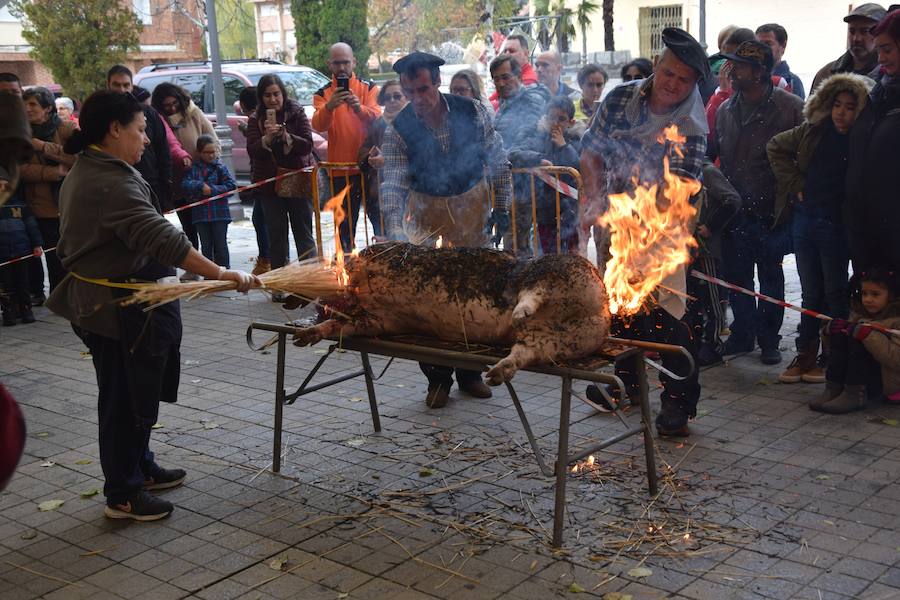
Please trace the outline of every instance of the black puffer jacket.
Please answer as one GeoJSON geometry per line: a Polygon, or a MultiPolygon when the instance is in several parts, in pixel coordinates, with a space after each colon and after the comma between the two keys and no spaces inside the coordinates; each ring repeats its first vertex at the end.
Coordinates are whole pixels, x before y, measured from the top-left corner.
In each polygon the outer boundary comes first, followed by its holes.
{"type": "Polygon", "coordinates": [[[150,145],[146,146],[140,161],[134,167],[149,184],[163,212],[172,208],[172,203],[170,197],[170,185],[172,177],[172,166],[165,128],[162,118],[156,110],[151,107],[144,107],[143,111],[146,122],[146,134],[150,141],[150,145]]]}
{"type": "Polygon", "coordinates": [[[850,134],[850,150],[847,177],[845,221],[848,227],[851,255],[855,270],[864,269],[875,264],[886,265],[894,269],[900,268],[900,83],[895,77],[892,82],[885,76],[871,92],[869,101],[857,120],[850,134]]]}

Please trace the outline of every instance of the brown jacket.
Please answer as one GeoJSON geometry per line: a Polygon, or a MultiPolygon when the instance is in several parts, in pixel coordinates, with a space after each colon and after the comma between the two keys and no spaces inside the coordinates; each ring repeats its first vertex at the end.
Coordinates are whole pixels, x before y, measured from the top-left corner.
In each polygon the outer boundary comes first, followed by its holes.
{"type": "Polygon", "coordinates": [[[72,121],[62,121],[59,126],[54,136],[53,142],[42,142],[42,151],[36,151],[29,162],[21,167],[21,173],[22,179],[25,183],[25,198],[30,209],[36,218],[55,218],[59,217],[58,198],[59,185],[64,176],[60,170],[60,165],[71,166],[75,161],[75,156],[64,153],[62,148],[77,127],[72,121]]]}
{"type": "MultiPolygon", "coordinates": [[[[897,336],[889,335],[874,330],[862,342],[867,350],[878,362],[881,366],[883,390],[884,395],[889,395],[900,392],[900,341],[897,336]]],[[[895,301],[873,318],[864,317],[859,306],[853,306],[851,312],[851,320],[857,320],[865,322],[874,322],[888,329],[900,330],[900,302],[895,301]]]]}

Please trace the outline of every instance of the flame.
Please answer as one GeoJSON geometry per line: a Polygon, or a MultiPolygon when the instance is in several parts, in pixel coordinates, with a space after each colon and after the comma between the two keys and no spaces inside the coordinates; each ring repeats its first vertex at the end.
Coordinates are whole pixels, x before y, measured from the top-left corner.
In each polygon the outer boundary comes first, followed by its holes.
{"type": "Polygon", "coordinates": [[[594,455],[589,455],[585,461],[574,464],[570,472],[574,473],[578,473],[582,471],[592,471],[595,467],[595,459],[594,455]]]}
{"type": "MultiPolygon", "coordinates": [[[[612,232],[610,253],[612,258],[607,265],[604,280],[609,297],[609,308],[612,313],[627,316],[638,314],[646,300],[662,281],[690,259],[690,248],[696,245],[690,225],[697,211],[689,202],[690,197],[699,191],[701,184],[695,180],[682,178],[670,172],[668,157],[664,157],[664,184],[662,191],[658,183],[648,187],[637,183],[633,194],[626,193],[609,195],[609,210],[597,220],[600,225],[608,226],[612,232]]],[[[660,143],[670,142],[675,153],[681,155],[680,145],[687,139],[679,134],[674,124],[659,136],[660,143]]]]}
{"type": "Polygon", "coordinates": [[[436,241],[436,248],[441,248],[443,247],[443,243],[442,236],[439,235],[436,241]]]}
{"type": "Polygon", "coordinates": [[[346,215],[343,205],[350,186],[343,188],[340,192],[326,202],[324,206],[324,210],[332,212],[334,221],[334,230],[335,252],[334,257],[335,271],[339,284],[346,286],[349,282],[349,276],[345,268],[344,255],[340,241],[339,228],[346,215]]]}

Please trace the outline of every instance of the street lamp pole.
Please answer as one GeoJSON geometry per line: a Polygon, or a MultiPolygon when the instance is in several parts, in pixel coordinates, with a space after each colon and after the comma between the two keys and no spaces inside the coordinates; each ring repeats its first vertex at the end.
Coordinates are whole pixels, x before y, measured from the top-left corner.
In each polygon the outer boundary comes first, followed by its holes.
{"type": "MultiPolygon", "coordinates": [[[[221,60],[216,15],[215,0],[206,0],[205,4],[209,45],[208,50],[211,63],[211,80],[213,91],[213,97],[216,119],[215,132],[219,140],[222,161],[233,177],[235,173],[232,158],[233,141],[231,137],[232,132],[227,120],[227,108],[225,104],[225,92],[221,66],[221,60]]],[[[233,219],[237,220],[244,218],[240,200],[237,195],[232,195],[229,200],[229,207],[233,219]]]]}

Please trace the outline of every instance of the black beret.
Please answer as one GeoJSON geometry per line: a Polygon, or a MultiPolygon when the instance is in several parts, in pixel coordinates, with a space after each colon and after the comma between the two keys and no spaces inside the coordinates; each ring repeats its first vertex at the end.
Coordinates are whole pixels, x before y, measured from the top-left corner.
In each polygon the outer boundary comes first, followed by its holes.
{"type": "Polygon", "coordinates": [[[409,54],[395,61],[392,67],[395,72],[402,75],[412,76],[419,68],[430,68],[438,67],[445,64],[445,60],[437,56],[427,53],[417,51],[409,54]]]}
{"type": "Polygon", "coordinates": [[[662,30],[662,40],[665,46],[681,61],[697,71],[701,79],[706,79],[710,77],[709,58],[701,45],[687,32],[679,28],[669,27],[662,30]]]}

